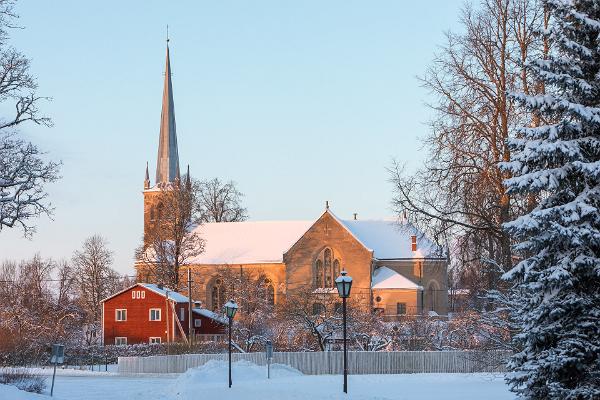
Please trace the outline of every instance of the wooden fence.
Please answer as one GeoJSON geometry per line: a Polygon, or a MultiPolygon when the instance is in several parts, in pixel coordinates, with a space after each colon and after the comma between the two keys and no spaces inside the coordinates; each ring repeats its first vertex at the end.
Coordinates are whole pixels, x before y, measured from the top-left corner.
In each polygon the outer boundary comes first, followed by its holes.
{"type": "MultiPolygon", "coordinates": [[[[348,352],[348,365],[350,374],[393,374],[416,373],[460,373],[483,372],[504,372],[506,360],[511,353],[502,351],[402,351],[398,352],[348,352]]],[[[163,356],[135,357],[118,357],[118,372],[125,374],[148,373],[181,373],[190,368],[201,366],[210,360],[227,360],[227,353],[222,354],[190,354],[163,356]]],[[[341,374],[343,370],[343,352],[281,352],[273,354],[273,363],[285,364],[297,369],[303,373],[311,375],[334,374],[341,374]]],[[[266,365],[265,353],[236,353],[232,354],[232,361],[245,360],[260,365],[266,365]]]]}

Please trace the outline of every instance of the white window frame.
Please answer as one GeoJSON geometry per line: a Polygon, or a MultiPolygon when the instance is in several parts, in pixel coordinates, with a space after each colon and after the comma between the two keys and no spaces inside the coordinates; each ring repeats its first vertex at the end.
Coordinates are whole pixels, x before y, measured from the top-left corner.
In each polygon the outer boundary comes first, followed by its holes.
{"type": "Polygon", "coordinates": [[[115,345],[127,345],[127,337],[115,337],[115,345]],[[119,341],[123,343],[118,343],[119,341]]]}
{"type": "Polygon", "coordinates": [[[179,318],[180,316],[180,321],[185,321],[185,316],[186,312],[185,308],[181,307],[183,308],[180,308],[180,313],[179,318]]]}
{"type": "Polygon", "coordinates": [[[119,322],[123,322],[127,321],[127,309],[116,309],[115,312],[115,321],[119,322]],[[119,319],[119,312],[124,312],[124,319],[119,319]]]}
{"type": "Polygon", "coordinates": [[[200,328],[202,325],[202,320],[200,318],[196,318],[195,320],[194,318],[194,328],[200,328]]]}
{"type": "Polygon", "coordinates": [[[149,344],[161,344],[162,342],[161,337],[149,337],[149,344]]]}
{"type": "Polygon", "coordinates": [[[159,308],[152,308],[150,309],[149,310],[149,321],[161,321],[162,319],[162,310],[159,308]],[[158,319],[152,319],[152,311],[158,311],[158,319]]]}

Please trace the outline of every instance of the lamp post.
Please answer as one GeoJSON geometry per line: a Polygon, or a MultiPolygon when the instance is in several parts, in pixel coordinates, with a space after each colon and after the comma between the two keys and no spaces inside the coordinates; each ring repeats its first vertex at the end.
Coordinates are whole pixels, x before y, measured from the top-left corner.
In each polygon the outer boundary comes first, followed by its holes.
{"type": "Polygon", "coordinates": [[[352,278],[348,276],[346,271],[344,269],[341,274],[335,281],[337,290],[339,295],[342,299],[343,305],[343,362],[344,378],[343,389],[344,393],[347,393],[347,375],[348,371],[347,366],[347,323],[346,300],[350,295],[352,284],[352,278]]]}
{"type": "Polygon", "coordinates": [[[229,337],[229,344],[228,348],[229,358],[228,357],[229,365],[229,388],[231,388],[232,384],[231,366],[232,340],[232,322],[235,315],[237,311],[238,307],[234,300],[229,300],[224,306],[225,313],[228,319],[229,337]]]}

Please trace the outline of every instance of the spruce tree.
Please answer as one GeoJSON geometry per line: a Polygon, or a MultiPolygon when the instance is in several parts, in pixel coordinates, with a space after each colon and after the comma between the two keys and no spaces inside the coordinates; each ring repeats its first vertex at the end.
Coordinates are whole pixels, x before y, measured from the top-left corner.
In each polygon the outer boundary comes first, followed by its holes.
{"type": "Polygon", "coordinates": [[[502,166],[513,176],[505,181],[509,193],[538,196],[539,202],[532,212],[504,225],[516,243],[515,250],[523,257],[505,277],[513,282],[520,297],[519,308],[513,311],[521,332],[515,336],[515,347],[519,349],[509,362],[507,379],[512,391],[527,399],[600,399],[600,93],[600,0],[546,0],[544,4],[551,18],[549,28],[544,32],[551,44],[550,57],[528,63],[528,67],[545,85],[547,94],[534,96],[514,94],[522,103],[539,116],[542,123],[538,126],[522,128],[520,137],[509,141],[513,158],[502,166]]]}

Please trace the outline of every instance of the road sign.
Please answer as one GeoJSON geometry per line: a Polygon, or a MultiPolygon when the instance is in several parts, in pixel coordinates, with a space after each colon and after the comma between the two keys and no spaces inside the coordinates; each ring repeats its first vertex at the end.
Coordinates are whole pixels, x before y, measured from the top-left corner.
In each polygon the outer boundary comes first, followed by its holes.
{"type": "Polygon", "coordinates": [[[268,359],[272,359],[273,357],[273,345],[271,341],[267,341],[265,345],[266,354],[266,358],[268,359]]]}
{"type": "Polygon", "coordinates": [[[58,364],[62,364],[64,361],[64,345],[57,344],[53,344],[52,347],[52,352],[51,363],[58,364]]]}

